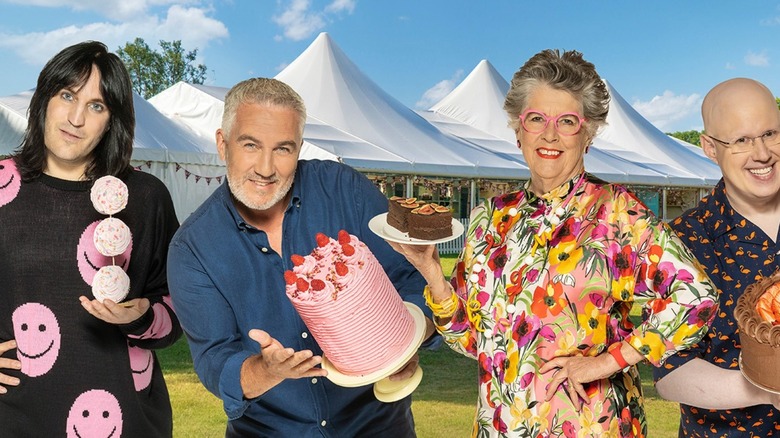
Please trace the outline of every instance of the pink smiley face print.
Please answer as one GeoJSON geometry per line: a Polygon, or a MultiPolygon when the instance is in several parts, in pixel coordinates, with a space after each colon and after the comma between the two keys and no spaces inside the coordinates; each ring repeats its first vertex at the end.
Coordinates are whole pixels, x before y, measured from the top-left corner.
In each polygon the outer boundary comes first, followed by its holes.
{"type": "Polygon", "coordinates": [[[21,177],[13,160],[13,159],[0,160],[0,208],[14,200],[18,194],[21,187],[21,177]]]}
{"type": "Polygon", "coordinates": [[[17,344],[17,356],[22,365],[21,372],[31,377],[41,376],[51,370],[58,356],[61,342],[61,334],[58,322],[53,312],[47,307],[39,303],[25,303],[17,308],[12,315],[12,322],[14,330],[14,334],[17,344]]]}
{"type": "Polygon", "coordinates": [[[67,428],[66,438],[117,438],[121,436],[123,424],[122,413],[119,403],[115,396],[104,390],[93,389],[79,395],[71,407],[66,424],[67,428]]]}
{"type": "MultiPolygon", "coordinates": [[[[78,244],[76,257],[80,273],[85,282],[91,286],[93,282],[95,274],[99,271],[101,267],[112,265],[112,257],[108,257],[101,254],[96,248],[93,240],[93,236],[96,228],[100,221],[95,221],[88,226],[82,234],[78,244]]],[[[113,257],[113,263],[127,271],[130,259],[132,248],[132,239],[126,250],[117,256],[113,257]]]]}
{"type": "Polygon", "coordinates": [[[154,365],[154,356],[150,350],[140,348],[132,346],[128,346],[130,362],[130,366],[136,391],[141,391],[148,387],[151,381],[154,365]]]}

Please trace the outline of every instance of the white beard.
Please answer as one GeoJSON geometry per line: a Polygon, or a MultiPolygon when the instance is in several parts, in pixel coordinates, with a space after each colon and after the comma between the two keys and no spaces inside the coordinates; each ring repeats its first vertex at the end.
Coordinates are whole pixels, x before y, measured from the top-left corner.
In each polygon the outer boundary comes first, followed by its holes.
{"type": "MultiPolygon", "coordinates": [[[[231,192],[236,199],[250,209],[263,211],[272,207],[285,198],[292,185],[294,178],[289,178],[283,185],[279,187],[267,201],[260,203],[253,201],[251,196],[247,192],[245,183],[251,179],[245,176],[240,178],[236,183],[228,174],[228,184],[231,192]]],[[[278,181],[277,176],[267,181],[274,183],[278,181]]]]}

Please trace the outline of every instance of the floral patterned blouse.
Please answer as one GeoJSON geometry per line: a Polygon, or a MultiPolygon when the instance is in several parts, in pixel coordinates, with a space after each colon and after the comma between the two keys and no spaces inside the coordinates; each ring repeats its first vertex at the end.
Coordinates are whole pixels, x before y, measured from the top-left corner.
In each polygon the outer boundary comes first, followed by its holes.
{"type": "Polygon", "coordinates": [[[541,197],[534,196],[527,183],[522,190],[490,199],[472,211],[465,246],[451,279],[459,300],[459,308],[448,323],[438,328],[451,348],[478,360],[479,395],[473,437],[645,437],[647,429],[639,374],[635,366],[585,386],[590,399],[578,413],[565,391],[559,390],[550,402],[543,400],[553,372],[540,375],[539,368],[550,359],[561,356],[595,356],[606,351],[610,344],[626,340],[656,366],[677,350],[692,346],[704,335],[717,309],[716,293],[703,270],[673,232],[627,190],[584,173],[541,197]],[[642,323],[637,327],[627,318],[634,302],[642,304],[642,323]]]}

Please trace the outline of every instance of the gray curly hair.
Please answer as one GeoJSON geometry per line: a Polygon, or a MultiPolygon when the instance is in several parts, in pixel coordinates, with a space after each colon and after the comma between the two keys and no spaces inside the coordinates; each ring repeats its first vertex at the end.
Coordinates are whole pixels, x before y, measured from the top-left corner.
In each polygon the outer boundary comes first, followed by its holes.
{"type": "Polygon", "coordinates": [[[562,53],[556,49],[546,49],[533,56],[514,74],[503,107],[509,118],[509,126],[516,131],[520,128],[519,116],[527,107],[528,98],[535,88],[541,85],[545,85],[557,90],[567,91],[583,104],[583,117],[587,120],[584,126],[586,132],[591,139],[595,136],[599,129],[606,124],[610,98],[606,85],[597,73],[593,64],[583,59],[582,54],[577,51],[566,51],[562,53]]]}

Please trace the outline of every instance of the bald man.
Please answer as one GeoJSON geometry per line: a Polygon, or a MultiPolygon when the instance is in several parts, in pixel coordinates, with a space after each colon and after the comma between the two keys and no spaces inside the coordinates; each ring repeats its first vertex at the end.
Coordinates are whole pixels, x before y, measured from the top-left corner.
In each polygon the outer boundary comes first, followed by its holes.
{"type": "Polygon", "coordinates": [[[778,235],[780,224],[780,113],[773,95],[762,83],[738,77],[719,84],[708,93],[702,104],[702,115],[704,126],[701,142],[704,153],[720,167],[723,177],[709,195],[701,200],[699,204],[673,221],[671,225],[704,266],[720,293],[720,310],[707,335],[695,348],[673,355],[664,366],[655,370],[656,387],[661,397],[681,403],[680,437],[759,437],[780,436],[780,396],[762,390],[748,382],[739,371],[738,359],[740,347],[737,325],[733,315],[737,300],[747,286],[772,273],[780,266],[778,235]]]}

